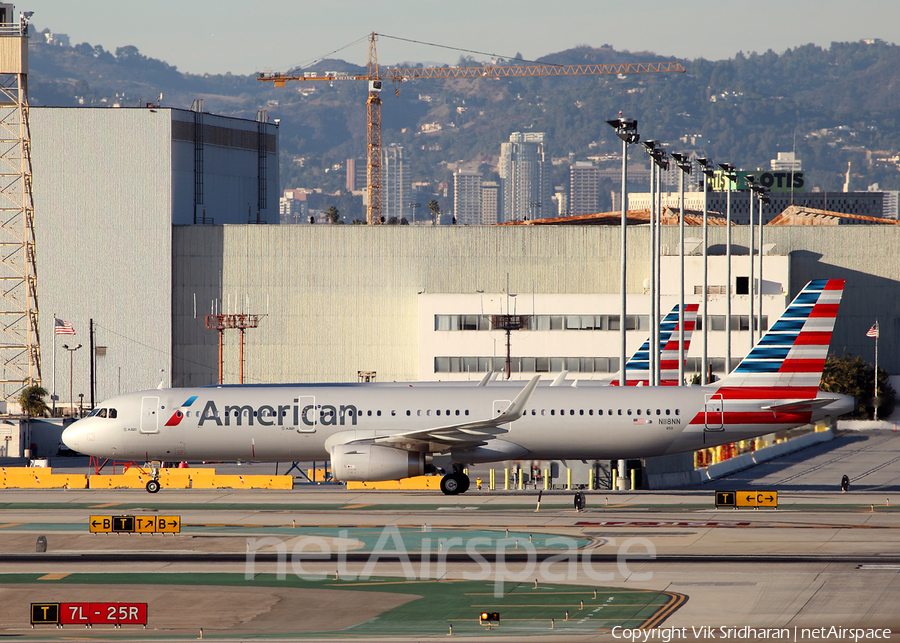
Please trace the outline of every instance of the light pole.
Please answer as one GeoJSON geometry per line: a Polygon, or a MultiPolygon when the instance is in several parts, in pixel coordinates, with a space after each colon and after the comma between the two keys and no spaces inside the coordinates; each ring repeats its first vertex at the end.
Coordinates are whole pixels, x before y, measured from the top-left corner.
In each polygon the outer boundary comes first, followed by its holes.
{"type": "Polygon", "coordinates": [[[751,191],[759,199],[758,208],[758,236],[759,262],[757,300],[757,329],[759,338],[762,339],[762,316],[763,274],[763,228],[764,224],[762,206],[770,203],[768,192],[763,186],[754,186],[751,191]]]}
{"type": "Polygon", "coordinates": [[[753,220],[753,206],[754,198],[753,189],[756,179],[755,175],[745,175],[744,177],[749,189],[749,258],[750,262],[749,279],[749,323],[750,349],[752,349],[755,343],[754,328],[755,323],[754,310],[754,298],[755,286],[754,282],[755,272],[754,268],[755,258],[753,220]]]}
{"type": "Polygon", "coordinates": [[[411,202],[407,205],[412,211],[412,225],[415,225],[416,217],[416,213],[417,209],[421,207],[421,204],[417,202],[411,202]]]}
{"type": "Polygon", "coordinates": [[[73,354],[83,346],[80,344],[71,349],[68,345],[64,344],[63,348],[69,352],[70,358],[70,408],[74,416],[73,385],[73,354]]]}
{"type": "Polygon", "coordinates": [[[654,161],[657,173],[657,182],[656,209],[657,213],[656,228],[656,246],[654,252],[657,258],[656,285],[656,309],[658,316],[656,322],[656,330],[654,358],[656,365],[656,386],[661,384],[661,351],[659,332],[660,334],[661,308],[661,234],[662,192],[663,171],[669,171],[669,160],[665,148],[659,147],[655,150],[654,161]]]}
{"type": "Polygon", "coordinates": [[[529,205],[530,205],[531,220],[533,221],[537,219],[537,213],[542,206],[542,203],[539,201],[531,201],[529,205]]]}
{"type": "Polygon", "coordinates": [[[702,221],[703,257],[703,287],[702,310],[702,329],[703,345],[701,375],[701,386],[709,383],[708,373],[709,369],[708,346],[708,220],[708,199],[709,183],[715,176],[714,164],[710,159],[698,157],[697,161],[700,166],[705,177],[703,183],[703,217],[702,221]]]}
{"type": "MultiPolygon", "coordinates": [[[[650,249],[649,256],[650,264],[649,268],[650,276],[650,312],[649,316],[650,324],[650,340],[648,344],[650,350],[648,354],[649,385],[655,385],[655,370],[656,362],[653,357],[656,333],[655,329],[658,316],[655,310],[655,289],[656,257],[654,253],[655,249],[655,220],[656,216],[655,205],[655,168],[651,161],[650,184],[650,215],[649,219],[650,231],[650,249]]],[[[641,143],[652,159],[659,141],[647,140],[641,143]]]]}
{"type": "Polygon", "coordinates": [[[671,156],[676,163],[677,167],[681,170],[679,200],[680,205],[679,238],[680,280],[679,318],[679,385],[684,386],[684,362],[685,358],[684,343],[684,319],[685,297],[685,271],[684,240],[685,232],[684,203],[684,184],[685,176],[691,174],[692,168],[692,163],[684,154],[672,152],[671,156]]]}
{"type": "Polygon", "coordinates": [[[615,129],[617,135],[622,141],[622,172],[621,195],[622,200],[621,215],[620,262],[620,305],[621,309],[620,322],[619,386],[626,386],[626,337],[627,315],[626,305],[627,247],[627,208],[628,204],[627,191],[627,146],[638,142],[640,137],[637,131],[637,120],[622,117],[621,111],[619,117],[615,119],[607,120],[608,124],[615,129]]]}
{"type": "Polygon", "coordinates": [[[726,341],[726,349],[724,374],[731,373],[731,313],[732,279],[731,252],[732,248],[731,209],[731,198],[732,184],[737,178],[734,165],[728,163],[720,164],[726,184],[727,195],[726,202],[726,285],[726,317],[725,321],[726,341]]]}
{"type": "Polygon", "coordinates": [[[660,232],[659,222],[662,210],[657,208],[656,192],[660,191],[662,169],[668,169],[668,161],[665,150],[661,146],[658,141],[649,140],[642,143],[651,158],[650,187],[650,318],[651,325],[650,332],[651,337],[649,358],[650,372],[650,385],[659,385],[660,381],[659,328],[660,315],[659,306],[660,242],[659,238],[660,232]]]}

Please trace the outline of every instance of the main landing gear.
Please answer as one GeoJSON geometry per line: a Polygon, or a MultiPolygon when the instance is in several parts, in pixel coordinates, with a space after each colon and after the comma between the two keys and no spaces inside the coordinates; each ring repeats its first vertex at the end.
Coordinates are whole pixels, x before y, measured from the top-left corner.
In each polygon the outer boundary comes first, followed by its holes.
{"type": "Polygon", "coordinates": [[[470,485],[469,477],[461,471],[444,475],[441,481],[440,486],[442,492],[446,495],[457,495],[466,492],[470,485]]]}

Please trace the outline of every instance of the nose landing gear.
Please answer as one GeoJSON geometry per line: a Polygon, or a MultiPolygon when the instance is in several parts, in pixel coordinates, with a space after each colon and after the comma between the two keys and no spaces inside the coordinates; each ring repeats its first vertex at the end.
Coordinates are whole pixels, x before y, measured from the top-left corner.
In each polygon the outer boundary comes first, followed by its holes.
{"type": "Polygon", "coordinates": [[[158,480],[159,476],[159,470],[157,466],[151,466],[151,478],[146,484],[146,490],[150,493],[156,493],[160,490],[161,486],[158,480]]]}

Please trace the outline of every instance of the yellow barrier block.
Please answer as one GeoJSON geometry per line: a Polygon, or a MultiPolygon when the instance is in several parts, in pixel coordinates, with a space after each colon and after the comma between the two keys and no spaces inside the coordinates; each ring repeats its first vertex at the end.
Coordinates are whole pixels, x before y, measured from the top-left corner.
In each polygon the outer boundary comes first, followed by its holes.
{"type": "Polygon", "coordinates": [[[92,474],[88,480],[90,489],[112,489],[119,488],[142,489],[145,487],[147,480],[149,480],[149,476],[143,477],[128,475],[112,475],[92,474]]]}
{"type": "Polygon", "coordinates": [[[87,476],[83,474],[44,474],[31,477],[23,476],[14,481],[7,480],[6,488],[68,488],[83,489],[87,488],[87,476]]]}
{"type": "Polygon", "coordinates": [[[442,476],[436,475],[431,476],[418,476],[397,481],[359,482],[347,482],[347,490],[439,490],[442,476]]]}

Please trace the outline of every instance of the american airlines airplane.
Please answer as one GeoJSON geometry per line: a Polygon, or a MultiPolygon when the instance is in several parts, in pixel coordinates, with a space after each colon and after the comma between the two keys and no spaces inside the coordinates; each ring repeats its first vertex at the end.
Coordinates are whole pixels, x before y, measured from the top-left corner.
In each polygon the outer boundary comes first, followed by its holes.
{"type": "MultiPolygon", "coordinates": [[[[63,442],[71,449],[90,455],[128,460],[226,460],[271,461],[330,460],[337,481],[392,480],[444,470],[440,489],[450,496],[467,491],[470,482],[462,470],[467,464],[524,459],[613,459],[650,457],[691,451],[750,438],[841,415],[854,409],[853,397],[818,390],[845,281],[817,280],[809,282],[734,372],[708,386],[538,386],[538,375],[521,387],[443,385],[436,383],[381,386],[338,384],[221,386],[143,391],[114,397],[63,431],[63,442]]],[[[148,492],[159,491],[157,479],[147,482],[148,492]]]]}

